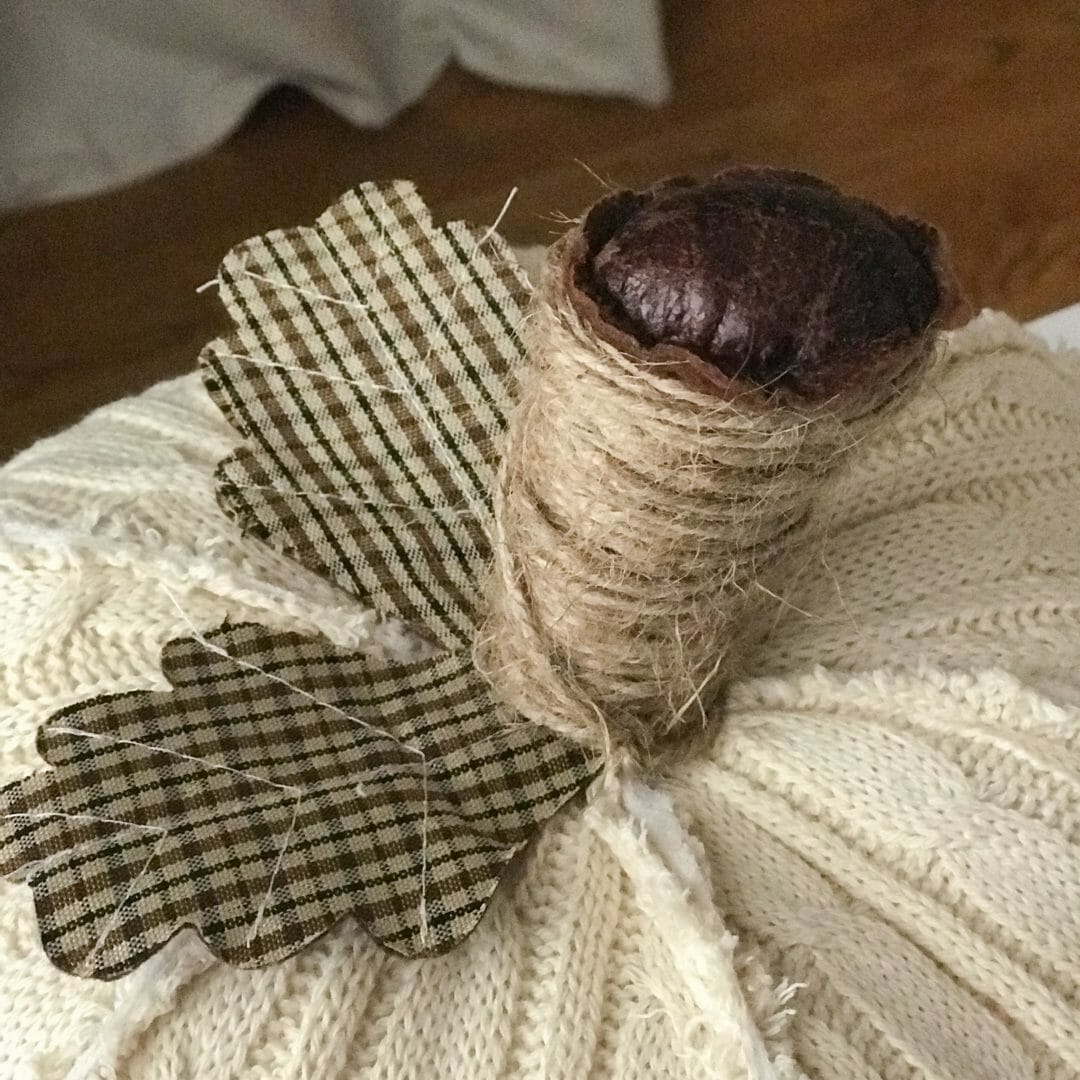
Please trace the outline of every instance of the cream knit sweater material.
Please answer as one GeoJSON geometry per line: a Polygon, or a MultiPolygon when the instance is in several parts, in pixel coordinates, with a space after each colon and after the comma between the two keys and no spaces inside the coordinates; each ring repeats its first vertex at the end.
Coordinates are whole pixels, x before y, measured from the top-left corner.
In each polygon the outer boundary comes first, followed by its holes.
{"type": "MultiPolygon", "coordinates": [[[[858,1080],[1063,1080],[1080,1076],[1080,356],[1051,353],[1004,316],[987,313],[950,337],[950,354],[928,387],[853,457],[828,494],[828,537],[774,569],[761,586],[784,598],[759,620],[715,747],[630,791],[597,793],[587,806],[573,804],[544,829],[467,943],[441,958],[408,962],[387,954],[347,923],[294,959],[263,971],[236,970],[211,959],[197,940],[180,936],[138,972],[112,985],[78,980],[53,969],[40,951],[28,887],[0,882],[0,1077],[41,1080],[70,1076],[170,1080],[406,1078],[576,1080],[766,1076],[858,1080]],[[735,1005],[717,989],[737,974],[735,1005]]],[[[214,503],[213,469],[236,439],[192,375],[96,412],[72,430],[28,449],[0,472],[0,782],[42,767],[34,748],[35,728],[57,709],[88,696],[165,685],[157,666],[161,644],[188,631],[170,595],[200,629],[231,619],[325,635],[337,643],[395,648],[394,637],[342,593],[253,542],[242,541],[214,503]]]]}

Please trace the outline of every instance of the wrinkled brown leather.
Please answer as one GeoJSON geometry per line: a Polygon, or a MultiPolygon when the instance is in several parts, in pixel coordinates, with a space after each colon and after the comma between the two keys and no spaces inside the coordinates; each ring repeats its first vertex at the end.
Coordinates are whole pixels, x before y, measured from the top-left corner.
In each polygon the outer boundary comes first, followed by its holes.
{"type": "Polygon", "coordinates": [[[910,362],[913,347],[934,327],[950,324],[960,305],[955,281],[946,264],[939,235],[931,226],[886,212],[815,177],[789,171],[739,166],[728,169],[703,184],[679,177],[639,193],[621,192],[600,201],[585,218],[573,283],[592,300],[602,320],[646,349],[676,346],[706,361],[727,378],[812,402],[833,398],[869,380],[888,376],[890,367],[910,362]]]}

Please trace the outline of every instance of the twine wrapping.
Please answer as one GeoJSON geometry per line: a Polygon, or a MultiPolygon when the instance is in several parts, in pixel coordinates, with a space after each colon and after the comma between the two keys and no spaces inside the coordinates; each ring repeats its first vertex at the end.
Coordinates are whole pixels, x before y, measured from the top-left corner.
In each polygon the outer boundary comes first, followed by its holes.
{"type": "Polygon", "coordinates": [[[477,659],[503,705],[609,756],[650,757],[668,732],[708,728],[730,672],[732,639],[750,587],[764,565],[805,530],[820,478],[918,381],[934,351],[929,332],[906,344],[902,358],[891,357],[889,374],[862,383],[846,396],[815,405],[717,375],[702,359],[668,346],[645,348],[615,327],[578,284],[580,267],[589,254],[585,223],[553,248],[525,330],[529,360],[507,443],[495,498],[496,531],[486,624],[478,640],[477,659]]]}

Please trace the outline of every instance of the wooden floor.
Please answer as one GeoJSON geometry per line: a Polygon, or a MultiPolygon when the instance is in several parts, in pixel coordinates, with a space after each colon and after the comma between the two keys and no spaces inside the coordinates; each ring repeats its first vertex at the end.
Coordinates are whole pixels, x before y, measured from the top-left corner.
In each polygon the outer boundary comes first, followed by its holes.
{"type": "Polygon", "coordinates": [[[92,407],[191,368],[201,345],[224,325],[214,296],[195,294],[230,244],[269,228],[307,222],[344,189],[364,179],[413,178],[438,214],[491,222],[514,184],[521,189],[501,229],[514,241],[542,241],[558,233],[557,215],[574,215],[601,193],[601,182],[634,186],[674,172],[702,174],[735,159],[815,171],[871,198],[932,220],[947,232],[970,300],[1028,317],[1080,300],[1080,7],[1072,0],[941,3],[936,0],[669,0],[666,22],[676,91],[664,109],[495,87],[459,71],[448,71],[419,104],[383,131],[357,131],[293,90],[278,91],[262,102],[232,138],[210,154],[120,192],[9,216],[0,225],[0,459],[78,417],[92,407]]]}

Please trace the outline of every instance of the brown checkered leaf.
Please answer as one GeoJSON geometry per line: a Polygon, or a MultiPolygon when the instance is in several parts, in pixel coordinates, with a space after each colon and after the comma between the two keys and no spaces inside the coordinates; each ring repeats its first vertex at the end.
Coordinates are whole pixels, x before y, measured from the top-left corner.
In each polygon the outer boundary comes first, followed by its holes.
{"type": "Polygon", "coordinates": [[[287,958],[350,914],[385,947],[409,956],[443,952],[475,927],[507,863],[538,827],[588,781],[593,768],[573,744],[529,723],[500,724],[466,650],[414,664],[385,666],[317,640],[243,624],[168,644],[162,658],[172,692],[138,692],[84,701],[54,716],[39,733],[39,751],[53,767],[0,790],[0,872],[30,883],[45,952],[64,971],[111,980],[135,968],[185,926],[194,927],[215,954],[238,966],[261,966],[287,958]]]}
{"type": "Polygon", "coordinates": [[[321,215],[313,227],[279,231],[245,242],[228,254],[219,271],[221,295],[235,322],[234,333],[206,347],[200,360],[209,392],[247,442],[218,468],[219,496],[224,507],[244,528],[366,600],[381,612],[423,625],[441,643],[453,649],[468,644],[475,628],[480,571],[488,559],[493,472],[512,394],[512,376],[522,353],[517,333],[527,294],[526,278],[501,240],[457,221],[437,228],[411,183],[360,185],[321,215]]]}

